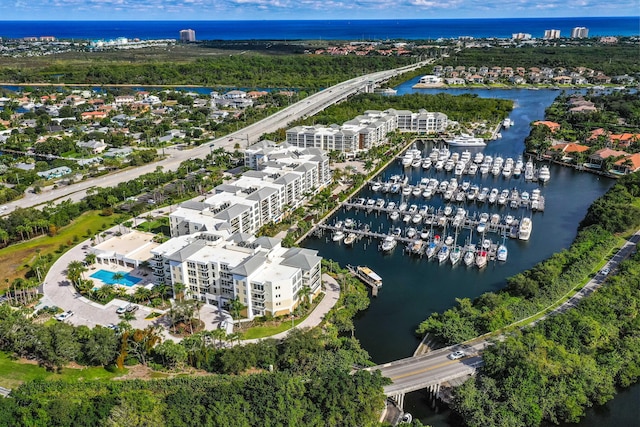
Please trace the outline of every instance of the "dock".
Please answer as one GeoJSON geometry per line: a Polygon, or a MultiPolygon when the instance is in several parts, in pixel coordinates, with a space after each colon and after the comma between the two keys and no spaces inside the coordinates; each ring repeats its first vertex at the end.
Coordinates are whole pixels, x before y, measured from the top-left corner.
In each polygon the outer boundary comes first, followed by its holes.
{"type": "Polygon", "coordinates": [[[350,273],[362,281],[362,282],[370,287],[372,291],[372,296],[376,297],[379,289],[382,287],[382,281],[380,277],[374,272],[367,267],[347,265],[346,267],[350,273]],[[368,271],[368,274],[364,274],[363,270],[364,271],[368,271]]]}

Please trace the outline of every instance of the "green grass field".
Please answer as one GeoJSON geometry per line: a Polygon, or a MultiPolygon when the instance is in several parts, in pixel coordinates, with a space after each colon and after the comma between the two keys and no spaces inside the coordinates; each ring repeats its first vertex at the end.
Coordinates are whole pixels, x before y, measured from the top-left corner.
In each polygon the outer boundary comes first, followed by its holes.
{"type": "Polygon", "coordinates": [[[10,284],[16,278],[24,278],[28,270],[28,265],[38,256],[37,249],[41,250],[39,256],[45,256],[52,253],[55,261],[63,252],[57,252],[61,245],[65,245],[69,248],[88,238],[87,230],[91,230],[94,234],[111,226],[118,217],[117,216],[105,217],[94,211],[83,214],[68,226],[64,227],[54,236],[45,235],[24,242],[13,244],[0,250],[0,265],[4,266],[0,284],[0,291],[7,289],[7,278],[10,284]]]}
{"type": "Polygon", "coordinates": [[[32,363],[27,363],[10,358],[6,353],[0,351],[0,386],[12,389],[27,381],[38,380],[63,380],[72,382],[77,381],[100,379],[110,379],[115,377],[124,375],[127,371],[108,368],[97,367],[93,367],[81,369],[67,368],[63,368],[60,374],[48,371],[44,368],[32,363]]]}

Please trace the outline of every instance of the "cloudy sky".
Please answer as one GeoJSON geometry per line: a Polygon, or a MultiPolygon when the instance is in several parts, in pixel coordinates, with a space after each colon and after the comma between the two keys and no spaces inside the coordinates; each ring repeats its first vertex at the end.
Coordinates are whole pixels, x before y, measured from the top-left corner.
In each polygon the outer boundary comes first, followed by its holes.
{"type": "Polygon", "coordinates": [[[449,18],[459,18],[544,17],[607,16],[626,16],[638,14],[638,0],[457,0],[262,0],[0,0],[0,20],[204,20],[259,20],[282,19],[384,19],[421,18],[426,19],[449,18]]]}

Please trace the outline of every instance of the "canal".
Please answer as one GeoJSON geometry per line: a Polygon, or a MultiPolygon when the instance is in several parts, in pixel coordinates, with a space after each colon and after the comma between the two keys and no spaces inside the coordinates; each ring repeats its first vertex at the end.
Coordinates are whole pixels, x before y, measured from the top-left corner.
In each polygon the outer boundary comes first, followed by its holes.
{"type": "MultiPolygon", "coordinates": [[[[412,355],[419,341],[413,333],[419,323],[434,312],[441,312],[455,305],[457,298],[474,298],[486,292],[504,288],[506,278],[531,267],[556,252],[568,247],[575,237],[578,224],[584,216],[589,205],[612,185],[613,180],[551,164],[551,179],[544,185],[525,181],[523,177],[506,179],[501,176],[463,176],[459,180],[469,180],[481,187],[526,190],[540,188],[546,204],[544,212],[533,213],[523,208],[517,209],[468,203],[459,205],[471,213],[490,212],[503,216],[510,214],[517,218],[531,215],[533,226],[531,238],[527,241],[506,239],[509,255],[506,263],[491,262],[482,270],[465,266],[461,263],[454,267],[449,264],[410,256],[404,253],[404,247],[400,244],[390,253],[379,252],[377,240],[362,239],[350,247],[332,241],[330,235],[308,238],[302,246],[318,250],[323,257],[330,258],[342,264],[367,265],[383,278],[383,285],[377,298],[372,299],[370,307],[355,319],[355,335],[377,364],[412,355]]],[[[473,93],[481,97],[505,98],[514,100],[515,105],[510,117],[515,125],[502,132],[502,138],[488,143],[482,152],[494,156],[511,157],[515,160],[524,151],[524,139],[529,134],[530,122],[544,118],[544,111],[561,92],[549,90],[447,90],[450,94],[473,93]]],[[[392,222],[386,215],[341,209],[327,223],[350,218],[375,230],[385,233],[395,226],[406,227],[401,221],[392,222]]],[[[422,393],[416,392],[406,396],[405,408],[424,423],[439,426],[448,426],[446,413],[437,414],[430,410],[422,393]]],[[[406,174],[411,184],[418,183],[423,176],[440,180],[452,178],[454,174],[418,168],[403,168],[399,161],[394,161],[379,175],[384,180],[396,174],[406,174]]],[[[425,204],[439,208],[446,204],[439,195],[427,200],[410,196],[406,203],[425,204]]],[[[402,196],[376,193],[365,187],[357,197],[370,198],[382,197],[400,203],[402,196]]],[[[437,93],[443,90],[412,90],[415,79],[396,88],[399,94],[416,92],[437,93]]],[[[458,243],[462,245],[470,233],[465,230],[458,234],[458,243]]],[[[417,144],[427,154],[431,148],[430,144],[417,144]]],[[[486,234],[495,242],[502,242],[502,236],[486,234]]],[[[592,411],[585,423],[590,420],[603,414],[592,411]]],[[[442,234],[454,235],[454,230],[438,231],[442,234]]],[[[479,236],[470,236],[473,241],[478,241],[479,236]]],[[[637,387],[631,393],[637,397],[637,387]]],[[[462,147],[451,151],[464,151],[462,147]]]]}

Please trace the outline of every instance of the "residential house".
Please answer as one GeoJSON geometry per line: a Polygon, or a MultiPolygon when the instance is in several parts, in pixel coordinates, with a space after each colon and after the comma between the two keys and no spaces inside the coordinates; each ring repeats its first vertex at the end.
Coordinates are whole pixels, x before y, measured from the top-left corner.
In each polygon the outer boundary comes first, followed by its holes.
{"type": "Polygon", "coordinates": [[[46,180],[58,178],[72,173],[72,170],[66,166],[55,168],[41,172],[37,172],[37,176],[38,175],[46,180]]]}
{"type": "Polygon", "coordinates": [[[552,131],[550,132],[556,132],[560,129],[561,125],[555,122],[549,121],[537,121],[532,124],[536,126],[540,125],[543,125],[547,127],[552,131]]]}
{"type": "Polygon", "coordinates": [[[637,153],[630,155],[616,161],[613,166],[613,170],[617,173],[626,174],[637,172],[640,168],[640,153],[637,153]]]}

